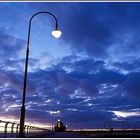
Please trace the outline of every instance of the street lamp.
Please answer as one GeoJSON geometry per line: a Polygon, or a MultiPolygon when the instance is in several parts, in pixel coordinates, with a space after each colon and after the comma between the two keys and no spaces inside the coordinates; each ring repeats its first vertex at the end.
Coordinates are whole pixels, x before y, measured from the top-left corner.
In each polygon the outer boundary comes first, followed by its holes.
{"type": "Polygon", "coordinates": [[[54,128],[55,127],[54,120],[54,114],[57,114],[58,113],[59,115],[60,111],[60,110],[56,111],[51,111],[50,113],[52,116],[52,131],[54,131],[53,127],[54,128]]]}
{"type": "Polygon", "coordinates": [[[52,132],[54,129],[53,130],[54,125],[54,114],[57,112],[52,112],[54,111],[50,112],[50,113],[52,116],[52,132]]]}
{"type": "Polygon", "coordinates": [[[40,12],[35,13],[31,18],[30,17],[28,32],[28,38],[27,42],[26,57],[25,67],[24,78],[24,82],[23,91],[22,104],[20,118],[20,125],[19,136],[21,137],[25,137],[24,134],[24,130],[25,114],[25,104],[26,90],[27,78],[28,62],[29,56],[30,40],[31,25],[33,18],[37,15],[42,14],[46,14],[50,15],[54,18],[56,23],[55,25],[55,29],[52,33],[52,34],[55,38],[59,38],[61,35],[62,34],[60,30],[58,30],[58,23],[57,19],[54,14],[51,13],[46,11],[42,11],[40,12]]]}

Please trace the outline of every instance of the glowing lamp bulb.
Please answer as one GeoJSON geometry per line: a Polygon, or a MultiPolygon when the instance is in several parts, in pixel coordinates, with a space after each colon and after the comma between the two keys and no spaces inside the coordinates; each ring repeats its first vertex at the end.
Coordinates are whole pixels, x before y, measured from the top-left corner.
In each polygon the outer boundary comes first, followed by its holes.
{"type": "Polygon", "coordinates": [[[52,34],[55,38],[59,38],[62,34],[63,33],[59,30],[54,30],[53,32],[52,30],[52,34]]]}

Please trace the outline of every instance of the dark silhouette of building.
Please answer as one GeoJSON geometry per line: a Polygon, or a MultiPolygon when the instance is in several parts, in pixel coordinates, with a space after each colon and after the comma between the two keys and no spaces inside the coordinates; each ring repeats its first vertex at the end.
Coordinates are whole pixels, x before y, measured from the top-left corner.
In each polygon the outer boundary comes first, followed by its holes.
{"type": "Polygon", "coordinates": [[[63,121],[62,123],[59,119],[55,127],[55,132],[64,132],[66,129],[66,127],[63,123],[63,121]]]}

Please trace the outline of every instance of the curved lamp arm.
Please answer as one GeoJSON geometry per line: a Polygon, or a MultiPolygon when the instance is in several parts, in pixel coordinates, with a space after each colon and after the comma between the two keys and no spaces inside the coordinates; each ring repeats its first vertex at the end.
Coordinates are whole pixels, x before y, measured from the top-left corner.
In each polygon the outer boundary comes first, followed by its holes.
{"type": "Polygon", "coordinates": [[[28,32],[28,38],[27,45],[28,43],[27,47],[29,48],[30,37],[31,25],[33,24],[31,24],[34,17],[40,14],[48,14],[52,16],[55,20],[55,24],[56,22],[55,26],[55,30],[58,31],[58,21],[55,15],[49,12],[45,11],[40,11],[42,12],[38,12],[36,13],[30,18],[28,32]]]}

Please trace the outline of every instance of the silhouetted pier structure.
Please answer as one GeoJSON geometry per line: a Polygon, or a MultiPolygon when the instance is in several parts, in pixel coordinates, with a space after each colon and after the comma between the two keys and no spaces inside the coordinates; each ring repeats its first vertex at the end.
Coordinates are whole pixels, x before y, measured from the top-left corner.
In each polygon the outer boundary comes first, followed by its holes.
{"type": "Polygon", "coordinates": [[[92,131],[84,130],[76,131],[74,132],[88,137],[101,138],[130,138],[128,137],[134,138],[132,137],[136,138],[140,138],[140,129],[130,129],[129,127],[129,123],[126,121],[108,121],[104,122],[104,128],[102,129],[93,129],[92,131]]]}
{"type": "Polygon", "coordinates": [[[116,124],[120,124],[121,126],[120,130],[121,128],[123,131],[129,128],[129,123],[126,121],[106,121],[108,122],[104,122],[104,129],[110,129],[108,130],[113,131],[114,127],[113,125],[116,124]]]}
{"type": "MultiPolygon", "coordinates": [[[[129,126],[128,122],[119,121],[117,122],[113,121],[109,121],[104,123],[104,128],[102,129],[93,129],[89,131],[90,130],[67,130],[64,132],[56,132],[49,129],[46,129],[33,126],[27,125],[24,126],[24,131],[25,137],[30,138],[140,138],[140,129],[130,129],[129,126]],[[112,127],[112,124],[120,124],[121,128],[117,128],[117,129],[112,127]]],[[[0,120],[0,124],[2,124],[4,125],[0,125],[0,138],[14,138],[19,137],[19,124],[14,122],[4,121],[0,120]]]]}

